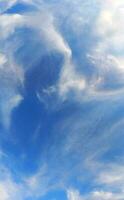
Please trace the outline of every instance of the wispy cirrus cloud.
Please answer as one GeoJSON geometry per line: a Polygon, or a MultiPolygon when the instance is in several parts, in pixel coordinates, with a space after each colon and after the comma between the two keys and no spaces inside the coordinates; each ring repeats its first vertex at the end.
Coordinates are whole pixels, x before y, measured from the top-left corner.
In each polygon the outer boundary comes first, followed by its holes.
{"type": "Polygon", "coordinates": [[[10,119],[11,111],[14,107],[16,107],[21,100],[22,98],[18,91],[17,87],[21,84],[21,80],[23,76],[20,69],[19,71],[18,68],[14,63],[9,60],[8,59],[6,55],[2,53],[0,56],[1,60],[0,67],[0,80],[1,88],[0,95],[1,99],[0,103],[1,107],[1,117],[3,121],[3,124],[8,128],[10,123],[10,119]]]}
{"type": "Polygon", "coordinates": [[[106,200],[122,200],[123,198],[123,194],[119,195],[121,194],[112,193],[110,192],[100,191],[95,191],[88,195],[89,196],[84,196],[80,195],[78,191],[74,190],[68,190],[67,197],[68,195],[68,200],[99,200],[97,199],[106,200]]]}
{"type": "MultiPolygon", "coordinates": [[[[112,49],[112,45],[117,43],[120,47],[119,46],[120,51],[122,46],[123,40],[123,36],[122,32],[120,28],[123,22],[122,18],[123,2],[119,1],[118,3],[114,2],[113,7],[110,6],[111,2],[107,1],[103,3],[98,2],[99,6],[95,8],[96,2],[93,3],[95,9],[100,9],[98,13],[99,17],[92,14],[94,17],[94,21],[95,26],[92,27],[93,36],[89,36],[95,38],[96,36],[100,38],[99,42],[94,42],[93,46],[90,50],[86,51],[88,65],[91,65],[93,70],[91,76],[90,81],[85,73],[78,72],[81,66],[77,66],[76,61],[77,57],[73,58],[73,48],[71,48],[69,43],[62,33],[59,21],[57,21],[56,17],[58,14],[57,8],[57,4],[47,4],[34,1],[34,5],[38,8],[39,14],[35,12],[28,14],[3,14],[0,16],[1,22],[1,36],[4,40],[11,36],[17,28],[27,27],[36,30],[39,36],[39,40],[43,41],[46,47],[46,50],[53,51],[57,51],[63,54],[64,60],[63,66],[60,72],[60,77],[59,81],[55,85],[55,90],[61,97],[64,96],[71,91],[77,93],[77,98],[81,98],[81,92],[83,95],[88,93],[88,96],[95,96],[97,93],[101,95],[101,92],[108,94],[108,91],[118,91],[119,89],[123,89],[123,59],[119,56],[115,56],[116,51],[114,49],[115,53],[110,51],[112,49]],[[114,28],[113,22],[116,20],[115,26],[118,26],[114,28]],[[117,15],[116,13],[116,9],[120,9],[117,15]],[[107,38],[109,33],[111,33],[111,37],[107,38]],[[105,48],[103,47],[102,43],[106,44],[105,48]],[[114,78],[114,80],[111,79],[111,73],[114,78]],[[50,6],[51,8],[51,12],[49,12],[50,6]],[[121,38],[121,42],[117,41],[121,38]],[[105,51],[109,50],[109,54],[105,51]],[[99,28],[102,27],[102,30],[99,28]]],[[[89,17],[87,22],[86,20],[85,11],[83,14],[80,10],[80,1],[76,2],[78,3],[71,2],[70,12],[74,9],[74,16],[73,20],[71,14],[67,18],[70,22],[70,26],[73,27],[79,22],[79,29],[73,32],[74,38],[77,34],[83,34],[83,27],[92,23],[92,19],[89,17]],[[78,17],[76,15],[76,10],[79,10],[78,17]],[[75,22],[76,19],[78,22],[75,22]]],[[[66,11],[66,6],[70,3],[65,1],[65,3],[62,7],[63,13],[61,10],[60,15],[62,21],[64,17],[63,15],[66,11]]],[[[89,11],[91,4],[90,2],[86,4],[81,5],[89,11]]],[[[7,1],[9,7],[11,7],[17,1],[11,2],[7,1]]],[[[83,53],[83,42],[81,42],[80,49],[83,53]]],[[[81,54],[79,59],[83,61],[81,54]]],[[[79,42],[77,40],[77,45],[79,42]]],[[[48,89],[49,87],[44,89],[48,89]]],[[[86,66],[82,67],[85,68],[86,66]]]]}
{"type": "MultiPolygon", "coordinates": [[[[24,124],[20,122],[24,116],[26,129],[24,133],[26,137],[26,147],[30,153],[34,150],[29,149],[35,144],[29,142],[32,137],[31,132],[26,123],[27,116],[33,125],[32,118],[30,119],[31,109],[34,109],[33,98],[37,98],[40,102],[38,109],[46,111],[38,122],[35,133],[39,132],[38,136],[42,136],[38,142],[50,137],[46,149],[33,154],[41,154],[38,164],[39,168],[28,178],[22,177],[23,182],[18,183],[10,176],[0,181],[1,189],[1,193],[4,199],[17,199],[17,195],[22,199],[29,197],[37,198],[46,194],[49,190],[53,190],[58,187],[65,190],[71,186],[75,188],[72,180],[82,184],[87,182],[97,188],[96,190],[92,189],[86,195],[79,192],[75,189],[68,189],[67,194],[68,200],[98,200],[98,198],[112,200],[123,200],[123,191],[121,186],[124,177],[120,175],[123,171],[122,163],[110,165],[107,165],[107,171],[102,161],[107,162],[104,157],[108,153],[109,157],[111,153],[117,163],[116,157],[122,149],[116,149],[115,141],[120,145],[120,139],[124,135],[121,131],[123,128],[123,114],[118,111],[123,109],[122,101],[123,97],[124,78],[123,67],[123,35],[122,31],[123,19],[123,3],[121,0],[117,1],[93,1],[93,4],[89,1],[82,3],[82,0],[74,1],[65,1],[56,2],[32,1],[0,1],[1,5],[0,26],[0,43],[1,47],[0,60],[0,101],[2,121],[5,127],[9,127],[12,119],[12,112],[15,108],[22,108],[27,106],[29,109],[26,118],[24,115],[19,122],[22,128],[24,124]],[[20,2],[31,3],[37,10],[22,14],[14,13],[7,14],[7,9],[20,2]],[[41,128],[44,121],[51,130],[42,130],[41,128]],[[49,104],[48,108],[51,108],[54,101],[54,109],[47,110],[42,104],[49,104]],[[42,169],[41,159],[47,161],[46,167],[42,169]],[[43,95],[51,96],[53,101],[48,101],[43,95]],[[32,105],[28,107],[28,105],[30,98],[32,105]],[[113,156],[114,149],[118,150],[113,156]],[[119,132],[118,136],[115,132],[119,132]],[[25,103],[25,98],[28,103],[25,103]]],[[[19,130],[15,130],[18,141],[23,134],[18,134],[19,130]]],[[[22,144],[24,152],[24,144],[22,144]]]]}

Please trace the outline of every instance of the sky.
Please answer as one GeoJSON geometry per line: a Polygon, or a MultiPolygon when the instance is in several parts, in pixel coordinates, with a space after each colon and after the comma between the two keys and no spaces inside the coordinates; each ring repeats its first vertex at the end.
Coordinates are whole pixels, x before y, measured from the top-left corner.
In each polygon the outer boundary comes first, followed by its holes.
{"type": "Polygon", "coordinates": [[[122,0],[15,0],[0,0],[0,200],[114,200],[124,200],[124,109],[124,1],[122,0]]]}

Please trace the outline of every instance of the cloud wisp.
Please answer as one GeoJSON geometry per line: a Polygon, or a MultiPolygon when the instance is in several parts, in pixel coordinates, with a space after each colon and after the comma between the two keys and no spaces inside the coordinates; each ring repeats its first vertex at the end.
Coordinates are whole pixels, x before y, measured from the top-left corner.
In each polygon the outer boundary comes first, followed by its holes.
{"type": "Polygon", "coordinates": [[[74,0],[54,1],[26,0],[19,0],[7,1],[0,0],[0,118],[1,132],[5,132],[9,133],[1,143],[6,150],[8,156],[12,157],[13,162],[10,165],[8,157],[6,161],[0,160],[3,167],[4,175],[0,175],[0,190],[3,200],[34,198],[35,199],[41,198],[50,192],[58,189],[64,190],[67,200],[123,200],[124,193],[123,188],[123,141],[121,140],[123,136],[124,117],[123,110],[124,73],[123,44],[124,43],[123,16],[124,5],[123,0],[106,0],[102,2],[98,0],[88,1],[74,0]],[[29,8],[28,13],[24,8],[25,4],[29,8]],[[15,171],[12,171],[13,166],[17,165],[15,171]],[[30,162],[31,164],[30,169],[26,169],[30,162]],[[5,166],[8,160],[8,167],[5,166]]]}

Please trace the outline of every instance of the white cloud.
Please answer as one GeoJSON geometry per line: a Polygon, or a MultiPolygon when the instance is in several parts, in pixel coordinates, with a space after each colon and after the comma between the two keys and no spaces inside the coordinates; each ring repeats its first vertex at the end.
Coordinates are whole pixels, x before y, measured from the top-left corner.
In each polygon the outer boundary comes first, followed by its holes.
{"type": "MultiPolygon", "coordinates": [[[[95,30],[95,34],[100,37],[100,40],[91,51],[88,58],[93,65],[94,69],[94,74],[91,76],[89,81],[87,81],[87,77],[82,73],[77,72],[76,66],[73,62],[73,58],[72,51],[63,35],[57,26],[55,17],[46,10],[44,5],[42,14],[31,13],[30,15],[24,16],[16,14],[11,15],[5,14],[0,16],[0,36],[4,40],[14,33],[16,27],[25,26],[33,28],[38,32],[40,36],[39,39],[43,40],[47,48],[47,51],[57,51],[63,55],[64,59],[64,63],[62,68],[58,85],[58,92],[61,97],[65,97],[70,91],[76,92],[75,93],[76,98],[80,93],[81,95],[86,88],[89,92],[96,91],[101,92],[104,88],[104,87],[109,85],[113,87],[113,83],[116,86],[117,83],[123,85],[124,82],[123,77],[124,73],[123,69],[123,65],[124,61],[121,55],[117,56],[111,52],[107,53],[112,49],[117,52],[113,47],[115,46],[120,52],[122,49],[123,36],[121,32],[122,21],[121,14],[115,14],[117,3],[114,3],[114,7],[107,3],[110,2],[111,1],[105,1],[107,2],[106,6],[101,10],[99,18],[96,24],[95,30]],[[113,21],[116,23],[113,26],[113,21]],[[107,4],[109,6],[106,8],[107,4]]],[[[17,90],[19,79],[23,79],[23,72],[18,72],[18,67],[14,65],[14,62],[11,62],[11,55],[8,60],[8,55],[0,54],[0,78],[1,78],[0,82],[2,86],[2,92],[0,93],[1,97],[4,96],[2,104],[4,123],[8,126],[10,120],[10,116],[12,109],[18,105],[22,98],[17,90]]],[[[66,146],[69,149],[73,149],[73,144],[76,144],[75,139],[79,145],[83,144],[79,142],[80,138],[76,131],[85,129],[88,137],[86,137],[86,134],[81,137],[85,140],[90,137],[89,130],[89,125],[91,130],[93,122],[94,130],[95,130],[97,124],[102,117],[95,118],[94,116],[89,116],[92,123],[89,123],[89,118],[84,120],[85,124],[73,127],[71,127],[76,129],[72,132],[71,136],[72,143],[66,146]]],[[[118,194],[116,195],[110,192],[96,191],[89,195],[89,197],[82,197],[77,190],[76,192],[72,190],[68,192],[68,196],[69,200],[80,200],[84,199],[97,200],[97,198],[113,200],[118,194]]],[[[43,194],[46,190],[49,181],[47,181],[43,174],[40,172],[29,179],[28,178],[27,184],[31,191],[38,195],[42,184],[43,194]]],[[[4,198],[8,198],[14,193],[13,188],[17,189],[15,182],[11,187],[11,181],[1,182],[1,186],[4,198]],[[7,193],[5,184],[8,183],[9,188],[7,189],[13,192],[7,193]]],[[[110,173],[108,177],[108,172],[102,172],[99,177],[100,183],[110,184],[111,180],[120,181],[120,173],[116,175],[111,174],[110,173]],[[105,175],[106,180],[102,181],[105,175]]],[[[75,25],[78,20],[78,32],[83,22],[83,18],[80,12],[77,19],[70,19],[76,23],[72,24],[75,33],[76,30],[75,25]]],[[[89,143],[83,142],[85,155],[85,147],[92,147],[91,142],[94,146],[99,143],[93,140],[89,141],[88,139],[89,143]]],[[[49,90],[43,91],[48,93],[53,91],[54,86],[49,90]]],[[[98,109],[94,114],[99,116],[100,111],[102,110],[98,109]]],[[[71,121],[75,124],[75,118],[71,121]]],[[[79,6],[79,4],[75,2],[76,6],[79,6]]],[[[82,124],[82,120],[81,118],[80,124],[82,124]]],[[[69,143],[70,141],[70,134],[69,136],[69,143]]],[[[83,49],[81,46],[81,50],[83,49]]],[[[18,189],[16,192],[18,193],[18,189]]]]}
{"type": "Polygon", "coordinates": [[[101,53],[96,51],[94,54],[88,55],[88,58],[92,64],[94,68],[94,73],[89,83],[89,90],[91,93],[95,91],[96,92],[107,94],[107,93],[110,94],[113,92],[115,93],[119,91],[119,90],[123,90],[124,82],[124,67],[123,69],[124,60],[121,58],[117,58],[114,56],[110,54],[101,53]]]}
{"type": "Polygon", "coordinates": [[[102,4],[102,8],[96,22],[96,27],[95,33],[99,35],[97,36],[100,36],[100,43],[98,46],[100,45],[102,51],[109,50],[109,51],[111,50],[116,52],[123,51],[124,38],[123,34],[124,30],[123,26],[124,20],[124,2],[121,0],[116,1],[112,1],[108,0],[109,1],[104,1],[102,4]]]}
{"type": "Polygon", "coordinates": [[[71,50],[69,46],[62,35],[57,28],[56,24],[56,20],[52,14],[48,13],[48,11],[46,8],[45,12],[43,8],[42,10],[42,14],[37,14],[34,16],[30,15],[26,16],[26,25],[30,27],[30,26],[36,29],[39,33],[42,41],[44,41],[46,46],[47,51],[56,51],[62,54],[64,58],[64,61],[60,75],[60,78],[58,82],[57,89],[58,87],[58,92],[61,97],[65,97],[67,93],[71,90],[81,92],[84,90],[85,86],[85,82],[84,77],[76,72],[76,69],[72,61],[72,54],[71,50]],[[39,20],[40,18],[40,22],[39,20]]]}
{"type": "Polygon", "coordinates": [[[124,165],[114,164],[109,164],[107,167],[107,169],[103,169],[99,175],[98,178],[98,182],[99,182],[107,186],[112,186],[112,188],[116,188],[116,190],[122,190],[123,192],[124,184],[124,165]]]}
{"type": "Polygon", "coordinates": [[[23,98],[22,96],[18,94],[14,94],[13,96],[6,99],[6,103],[4,100],[2,107],[2,114],[3,122],[6,128],[9,128],[11,120],[11,111],[18,106],[20,102],[21,102],[23,98]]]}
{"type": "Polygon", "coordinates": [[[7,61],[7,59],[5,55],[0,53],[0,68],[4,67],[3,66],[7,61]]]}
{"type": "Polygon", "coordinates": [[[123,26],[124,22],[124,11],[123,13],[124,7],[124,2],[121,0],[115,1],[107,0],[103,2],[99,2],[101,6],[96,19],[94,22],[92,32],[93,37],[96,37],[97,39],[89,51],[88,57],[88,61],[92,64],[93,69],[93,73],[91,76],[90,80],[87,84],[89,85],[88,90],[91,95],[98,95],[98,93],[106,95],[110,95],[115,93],[124,88],[124,61],[123,57],[124,37],[124,33],[123,35],[124,30],[123,26]],[[98,92],[97,94],[93,92],[98,92]]]}
{"type": "Polygon", "coordinates": [[[90,193],[86,195],[79,195],[81,194],[77,191],[79,190],[77,190],[71,189],[73,190],[68,190],[67,193],[68,200],[123,200],[123,194],[124,196],[123,192],[122,194],[109,192],[97,190],[90,193]]]}
{"type": "MultiPolygon", "coordinates": [[[[59,89],[59,94],[62,96],[66,95],[69,91],[75,91],[75,94],[77,94],[77,99],[81,97],[81,93],[84,99],[84,91],[88,90],[87,91],[86,95],[93,96],[100,94],[101,95],[108,95],[114,94],[121,89],[123,89],[124,83],[124,70],[123,49],[124,43],[123,28],[124,20],[123,14],[124,4],[122,0],[116,1],[107,0],[103,2],[99,1],[88,2],[82,4],[81,1],[72,1],[70,7],[70,1],[65,1],[60,12],[62,18],[64,16],[68,15],[66,22],[69,28],[65,25],[68,31],[73,32],[71,33],[75,38],[79,37],[81,40],[76,42],[80,42],[79,48],[83,53],[83,48],[84,38],[80,38],[85,28],[85,25],[91,27],[92,32],[91,33],[92,40],[95,40],[88,53],[90,56],[90,60],[88,57],[88,61],[93,65],[93,73],[87,81],[87,75],[82,73],[79,75],[77,71],[77,66],[74,66],[73,59],[72,55],[67,53],[67,55],[65,58],[65,64],[63,67],[62,72],[60,76],[59,89]],[[87,14],[92,10],[92,6],[94,9],[93,13],[87,16],[85,12],[83,14],[81,9],[87,10],[87,14]],[[68,12],[69,14],[67,15],[66,10],[69,6],[68,12]],[[73,16],[70,14],[73,13],[73,16]]],[[[52,10],[55,16],[57,16],[57,11],[56,9],[58,4],[54,4],[51,10],[52,10]]],[[[55,32],[49,31],[53,39],[55,32]]],[[[58,20],[53,18],[53,22],[58,20]]],[[[58,33],[62,38],[62,34],[58,32],[58,33]]],[[[65,42],[63,36],[63,42],[65,42]]],[[[54,29],[56,29],[54,25],[54,29]]]]}
{"type": "Polygon", "coordinates": [[[24,195],[22,191],[22,189],[19,185],[15,183],[10,179],[4,181],[0,181],[0,196],[1,200],[13,200],[11,199],[16,200],[18,198],[19,200],[23,200],[24,195]]]}
{"type": "Polygon", "coordinates": [[[5,39],[10,36],[10,35],[14,33],[15,29],[20,26],[22,26],[23,22],[24,24],[23,16],[22,16],[19,14],[2,14],[4,15],[0,15],[0,39],[5,39]]]}
{"type": "Polygon", "coordinates": [[[17,106],[22,99],[22,96],[19,94],[18,89],[17,89],[20,84],[22,84],[23,80],[23,72],[19,68],[14,62],[11,57],[12,56],[6,55],[2,53],[1,55],[0,53],[0,88],[1,86],[0,94],[0,98],[1,114],[1,118],[5,127],[9,129],[11,112],[13,109],[13,108],[17,106]]]}
{"type": "Polygon", "coordinates": [[[28,192],[29,196],[36,198],[43,196],[49,191],[53,189],[54,187],[55,189],[55,185],[53,184],[49,184],[49,181],[51,181],[51,176],[48,176],[48,169],[46,164],[44,164],[44,165],[40,167],[36,173],[29,177],[25,179],[24,180],[25,184],[27,187],[28,192]]]}
{"type": "Polygon", "coordinates": [[[0,199],[3,200],[17,200],[15,199],[23,200],[25,196],[26,198],[27,193],[26,188],[22,183],[16,183],[16,182],[13,178],[11,171],[6,167],[4,165],[0,160],[0,199]]]}
{"type": "MultiPolygon", "coordinates": [[[[72,51],[64,36],[59,29],[60,25],[59,20],[57,20],[58,12],[57,7],[58,3],[49,6],[49,4],[38,1],[33,1],[34,5],[40,10],[38,12],[34,12],[24,16],[25,15],[14,14],[10,15],[6,14],[0,16],[0,25],[1,29],[0,33],[1,37],[5,39],[15,32],[16,27],[24,26],[31,27],[37,31],[39,35],[41,40],[45,43],[47,51],[57,51],[63,54],[64,59],[64,63],[60,74],[60,78],[57,86],[58,92],[60,96],[65,98],[67,94],[71,91],[75,92],[77,99],[82,96],[84,99],[84,92],[88,91],[88,95],[95,96],[96,92],[102,94],[111,94],[107,91],[113,92],[117,91],[122,88],[123,89],[124,80],[123,63],[124,65],[123,57],[120,55],[118,56],[114,54],[123,50],[123,45],[124,40],[122,26],[123,28],[123,3],[121,0],[112,2],[109,0],[102,2],[98,1],[94,1],[92,5],[90,1],[84,3],[80,6],[81,2],[80,0],[76,2],[71,2],[71,7],[69,7],[70,3],[69,1],[64,1],[64,4],[60,13],[63,18],[63,13],[67,12],[67,5],[69,8],[69,12],[67,20],[70,28],[75,30],[73,33],[77,37],[75,31],[81,33],[83,32],[83,28],[86,24],[90,26],[90,23],[93,23],[93,31],[92,35],[100,38],[93,46],[90,51],[88,60],[93,64],[93,73],[91,76],[90,80],[88,80],[85,74],[77,72],[77,66],[73,62],[72,51]],[[89,12],[93,5],[95,13],[96,9],[99,13],[96,19],[96,21],[92,22],[92,17],[88,17],[87,22],[86,19],[87,19],[86,14],[82,14],[82,7],[89,12]],[[74,17],[70,14],[74,12],[74,17]],[[99,11],[96,5],[98,3],[99,11]],[[78,30],[74,29],[78,26],[78,30]]],[[[83,37],[80,47],[80,51],[83,51],[83,37]]],[[[31,3],[31,1],[24,1],[28,3],[31,3]]],[[[91,16],[94,16],[93,12],[91,16]]]]}
{"type": "Polygon", "coordinates": [[[51,14],[47,8],[45,8],[45,4],[43,7],[42,5],[40,12],[38,13],[35,12],[30,15],[27,15],[26,18],[26,25],[30,27],[32,27],[37,30],[40,36],[39,40],[40,38],[46,44],[48,51],[57,51],[64,54],[65,57],[70,57],[71,53],[71,50],[59,31],[58,31],[56,26],[55,23],[55,19],[52,13],[51,14]]]}
{"type": "Polygon", "coordinates": [[[90,200],[99,200],[97,199],[104,200],[123,200],[123,194],[109,192],[101,191],[94,191],[94,193],[93,191],[88,199],[88,200],[92,199],[90,200]]]}
{"type": "MultiPolygon", "coordinates": [[[[15,63],[15,59],[13,55],[13,49],[12,45],[10,46],[8,41],[7,39],[15,33],[16,28],[24,25],[24,20],[22,16],[18,14],[1,14],[0,17],[0,43],[4,44],[2,46],[1,44],[0,63],[0,105],[1,119],[3,123],[6,128],[9,128],[10,123],[11,119],[11,112],[13,108],[17,106],[22,99],[22,96],[20,95],[18,90],[18,86],[22,84],[24,79],[24,74],[22,69],[15,63]]],[[[16,2],[15,1],[11,2],[8,1],[9,4],[7,4],[8,6],[12,5],[16,2]]]]}
{"type": "Polygon", "coordinates": [[[61,72],[61,75],[59,83],[59,92],[60,96],[65,97],[67,96],[65,95],[67,95],[69,91],[76,91],[78,93],[82,92],[82,90],[83,92],[86,86],[86,83],[84,77],[78,73],[77,74],[76,70],[74,66],[72,62],[71,64],[71,57],[70,60],[66,61],[61,72]]]}
{"type": "MultiPolygon", "coordinates": [[[[3,200],[23,200],[29,198],[37,198],[41,197],[46,194],[46,193],[50,188],[48,184],[47,183],[46,175],[44,174],[45,172],[45,168],[44,167],[39,170],[33,175],[29,177],[27,177],[21,176],[19,180],[20,181],[16,181],[14,177],[12,172],[6,167],[1,163],[0,170],[0,199],[3,200]]],[[[18,178],[17,176],[16,178],[18,178]]]]}
{"type": "Polygon", "coordinates": [[[70,188],[67,192],[67,196],[68,200],[84,200],[83,197],[82,198],[80,194],[77,190],[71,189],[70,188]]]}

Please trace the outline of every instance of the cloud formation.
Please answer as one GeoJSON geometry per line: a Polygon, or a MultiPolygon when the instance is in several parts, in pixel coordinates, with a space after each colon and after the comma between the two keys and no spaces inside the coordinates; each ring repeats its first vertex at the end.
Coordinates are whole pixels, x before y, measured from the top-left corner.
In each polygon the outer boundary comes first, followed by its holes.
{"type": "MultiPolygon", "coordinates": [[[[123,56],[121,56],[121,52],[123,52],[123,44],[124,40],[122,32],[123,16],[123,3],[121,0],[117,4],[116,0],[111,7],[111,1],[106,1],[103,3],[97,2],[100,7],[96,7],[96,1],[93,3],[94,11],[99,9],[98,16],[94,16],[94,22],[91,21],[93,20],[89,17],[86,21],[85,11],[83,14],[80,10],[80,1],[74,2],[64,2],[62,7],[61,1],[59,5],[63,9],[60,13],[60,19],[62,22],[67,14],[67,5],[71,4],[67,20],[67,25],[65,24],[62,28],[59,20],[56,19],[59,14],[57,9],[58,5],[57,3],[49,4],[42,2],[37,1],[32,2],[28,1],[23,1],[23,3],[33,3],[35,8],[36,6],[39,11],[37,12],[35,11],[28,14],[25,13],[21,15],[17,13],[13,14],[1,14],[0,18],[1,22],[1,29],[0,33],[1,37],[1,40],[7,40],[7,38],[12,36],[17,28],[22,28],[27,27],[35,30],[39,36],[39,41],[41,40],[45,45],[46,50],[50,52],[56,51],[62,54],[64,58],[62,69],[60,71],[59,79],[54,86],[59,95],[65,99],[65,96],[71,92],[75,92],[77,94],[77,98],[83,98],[84,94],[88,96],[95,96],[100,94],[107,95],[113,92],[117,92],[123,89],[123,85],[124,81],[123,77],[123,56]],[[86,54],[85,59],[88,62],[83,64],[83,57],[80,52],[77,58],[75,57],[73,57],[73,51],[78,50],[76,46],[70,47],[70,43],[61,30],[63,28],[64,31],[68,30],[68,33],[71,29],[73,37],[77,38],[77,35],[84,34],[84,27],[91,26],[91,30],[92,32],[88,39],[88,40],[100,38],[92,44],[90,49],[88,49],[84,53],[84,48],[83,41],[79,41],[82,39],[77,40],[77,46],[80,42],[80,47],[79,51],[86,54]],[[87,68],[87,64],[91,69],[92,72],[90,76],[86,74],[87,68]],[[80,28],[76,30],[73,29],[77,23],[80,28]],[[81,65],[77,66],[77,59],[81,65]],[[72,9],[74,12],[74,16],[71,15],[72,9]],[[92,27],[90,23],[94,23],[92,27]],[[83,71],[80,71],[82,67],[83,71]],[[79,11],[77,16],[77,11],[79,11]]],[[[19,1],[4,1],[4,4],[6,4],[6,8],[11,7],[19,1]]],[[[82,9],[84,8],[89,11],[91,7],[91,3],[89,0],[86,4],[82,4],[82,9]]],[[[3,4],[3,1],[0,2],[3,4]]],[[[93,15],[91,12],[91,16],[93,15]]]]}
{"type": "MultiPolygon", "coordinates": [[[[56,1],[24,0],[4,1],[0,0],[0,97],[0,123],[13,134],[14,144],[9,144],[7,150],[17,148],[17,152],[21,152],[20,160],[23,164],[27,162],[32,158],[31,163],[38,163],[36,168],[32,170],[31,174],[27,176],[21,174],[21,178],[18,182],[13,179],[13,174],[9,168],[4,178],[0,178],[0,193],[4,200],[18,199],[23,200],[28,197],[37,198],[46,194],[51,190],[60,189],[64,190],[67,195],[68,200],[123,200],[123,173],[122,150],[123,142],[121,142],[123,126],[123,103],[124,71],[123,46],[124,40],[123,31],[123,13],[124,5],[122,0],[106,0],[102,2],[98,0],[81,2],[83,0],[71,1],[56,1]],[[20,13],[13,7],[21,4],[32,5],[34,9],[20,13]],[[84,185],[84,183],[89,183],[89,192],[80,192],[76,185],[84,185]]],[[[15,158],[14,162],[18,162],[15,158]]]]}
{"type": "Polygon", "coordinates": [[[67,194],[68,194],[67,197],[68,195],[68,200],[99,200],[97,199],[104,200],[122,200],[123,198],[123,192],[122,194],[118,194],[109,192],[99,191],[95,191],[90,194],[87,196],[81,196],[78,191],[73,190],[69,190],[67,194]]]}

